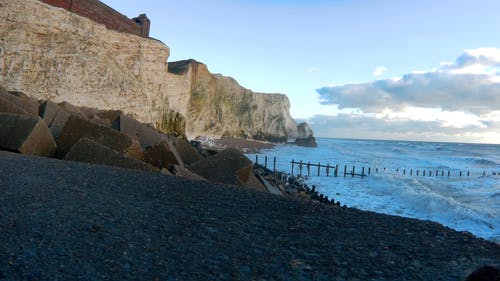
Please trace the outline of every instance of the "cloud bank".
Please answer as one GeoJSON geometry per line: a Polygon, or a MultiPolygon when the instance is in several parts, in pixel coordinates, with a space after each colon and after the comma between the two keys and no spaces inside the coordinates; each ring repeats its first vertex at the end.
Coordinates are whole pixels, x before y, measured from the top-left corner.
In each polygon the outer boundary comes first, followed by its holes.
{"type": "MultiPolygon", "coordinates": [[[[468,136],[466,141],[475,141],[500,143],[500,135],[496,134],[500,128],[500,49],[492,48],[478,48],[480,49],[467,50],[452,63],[443,63],[436,69],[426,72],[411,73],[395,78],[363,83],[324,87],[317,90],[322,104],[336,106],[340,109],[356,109],[356,114],[350,114],[332,117],[320,116],[313,118],[316,124],[323,124],[324,129],[318,128],[323,132],[332,127],[331,123],[342,122],[347,123],[356,121],[356,126],[350,127],[354,138],[357,128],[363,129],[362,124],[371,124],[365,129],[381,133],[388,132],[404,134],[409,137],[427,138],[431,136],[436,136],[436,132],[449,140],[462,141],[464,136],[468,136]]],[[[332,136],[336,136],[335,132],[331,131],[332,136]]]]}

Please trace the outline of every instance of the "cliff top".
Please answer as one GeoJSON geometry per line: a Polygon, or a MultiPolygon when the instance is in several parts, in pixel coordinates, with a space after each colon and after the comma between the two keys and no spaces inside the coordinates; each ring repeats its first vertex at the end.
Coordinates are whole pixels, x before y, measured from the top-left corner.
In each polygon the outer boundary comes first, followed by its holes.
{"type": "Polygon", "coordinates": [[[190,66],[194,64],[200,64],[205,65],[193,59],[186,59],[188,60],[183,60],[171,62],[168,62],[168,72],[174,74],[180,75],[184,74],[188,71],[190,66]]]}

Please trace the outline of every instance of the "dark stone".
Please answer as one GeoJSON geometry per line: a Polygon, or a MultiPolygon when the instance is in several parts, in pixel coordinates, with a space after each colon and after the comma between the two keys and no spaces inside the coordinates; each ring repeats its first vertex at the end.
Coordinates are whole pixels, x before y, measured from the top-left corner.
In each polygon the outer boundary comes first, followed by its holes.
{"type": "Polygon", "coordinates": [[[300,138],[302,139],[297,138],[295,141],[295,144],[299,146],[310,147],[317,147],[317,144],[314,137],[310,137],[308,138],[300,138]]]}
{"type": "Polygon", "coordinates": [[[117,119],[113,123],[113,127],[118,127],[119,131],[132,137],[137,137],[140,143],[143,148],[149,147],[155,145],[167,137],[164,137],[157,131],[124,114],[120,114],[117,119]]]}
{"type": "Polygon", "coordinates": [[[169,169],[173,165],[178,165],[182,167],[184,166],[182,160],[173,146],[169,141],[161,141],[161,142],[151,147],[148,147],[144,152],[144,161],[156,167],[169,169]]]}
{"type": "Polygon", "coordinates": [[[65,154],[64,160],[81,162],[126,168],[150,171],[159,171],[154,167],[136,159],[126,156],[106,146],[86,138],[81,138],[77,143],[72,146],[69,152],[65,154]]]}
{"type": "Polygon", "coordinates": [[[195,163],[190,166],[191,170],[197,174],[202,176],[208,180],[214,182],[243,186],[250,180],[253,175],[253,163],[244,155],[238,150],[230,148],[220,152],[217,154],[201,160],[195,163]]]}
{"type": "Polygon", "coordinates": [[[49,127],[56,117],[58,113],[61,109],[57,104],[49,100],[45,100],[39,107],[39,115],[46,123],[49,127]]]}
{"type": "Polygon", "coordinates": [[[484,266],[479,268],[473,272],[467,277],[466,281],[496,281],[500,280],[500,269],[497,267],[487,265],[489,266],[484,266]]]}
{"type": "Polygon", "coordinates": [[[77,143],[82,138],[87,138],[110,148],[122,154],[141,160],[143,159],[142,150],[137,140],[110,128],[93,123],[86,119],[73,115],[71,115],[68,119],[57,140],[58,146],[56,157],[63,158],[73,145],[77,143]]]}
{"type": "Polygon", "coordinates": [[[0,86],[0,97],[7,100],[12,104],[13,104],[19,108],[20,108],[25,112],[11,112],[14,113],[25,113],[32,115],[38,116],[38,109],[39,105],[38,105],[37,101],[23,93],[15,91],[8,91],[4,88],[0,86]]]}
{"type": "Polygon", "coordinates": [[[184,163],[184,164],[189,165],[201,160],[204,159],[201,155],[196,149],[195,147],[194,147],[184,139],[179,139],[173,143],[180,157],[184,163]]]}
{"type": "Polygon", "coordinates": [[[0,147],[6,150],[18,152],[24,154],[52,157],[56,150],[56,144],[45,122],[41,118],[37,116],[6,113],[0,113],[0,147]]]}

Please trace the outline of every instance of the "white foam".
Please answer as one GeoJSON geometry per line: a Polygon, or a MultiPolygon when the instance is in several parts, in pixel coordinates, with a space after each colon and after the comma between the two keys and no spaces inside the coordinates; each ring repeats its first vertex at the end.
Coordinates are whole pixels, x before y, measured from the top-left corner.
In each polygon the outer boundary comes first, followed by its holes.
{"type": "MultiPolygon", "coordinates": [[[[318,139],[318,148],[304,148],[295,146],[281,145],[260,154],[261,163],[264,154],[268,156],[268,163],[272,163],[272,157],[277,157],[277,169],[290,172],[292,159],[332,165],[339,164],[341,173],[344,165],[348,165],[350,170],[354,164],[359,170],[361,166],[372,167],[372,175],[362,179],[358,177],[327,177],[323,167],[320,177],[312,176],[307,180],[308,184],[317,186],[320,192],[348,206],[381,213],[435,221],[460,231],[465,230],[484,238],[500,242],[500,176],[491,176],[492,172],[496,171],[500,172],[500,145],[490,145],[373,141],[364,141],[325,139],[318,139]],[[435,176],[435,169],[445,172],[445,177],[435,176]],[[426,170],[427,176],[422,178],[422,169],[426,170]],[[409,169],[413,169],[413,176],[409,176],[409,169]],[[420,175],[416,177],[416,169],[420,169],[420,175]],[[379,168],[379,174],[374,173],[375,167],[379,168]],[[482,171],[487,171],[487,176],[482,176],[482,171]],[[402,169],[406,169],[406,175],[402,175],[402,169]],[[428,176],[428,171],[432,171],[433,176],[428,176]],[[467,170],[471,173],[468,178],[466,174],[467,170]],[[446,177],[449,169],[451,177],[446,177]],[[459,177],[460,170],[464,173],[459,177]]],[[[310,175],[317,175],[317,168],[313,167],[310,175]]],[[[255,161],[255,153],[248,157],[255,161]]],[[[296,164],[294,174],[300,172],[296,164]]],[[[307,169],[303,167],[303,174],[307,174],[307,169]]]]}

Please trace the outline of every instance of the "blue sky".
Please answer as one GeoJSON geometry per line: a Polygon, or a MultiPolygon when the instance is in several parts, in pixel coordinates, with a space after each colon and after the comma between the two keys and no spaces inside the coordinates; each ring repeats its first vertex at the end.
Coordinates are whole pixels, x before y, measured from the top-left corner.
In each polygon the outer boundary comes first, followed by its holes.
{"type": "Polygon", "coordinates": [[[500,94],[497,90],[500,62],[498,27],[500,26],[500,0],[332,0],[290,0],[209,0],[158,1],[106,0],[104,2],[130,18],[145,12],[152,21],[151,36],[162,41],[172,49],[169,61],[193,58],[207,64],[211,71],[234,77],[241,85],[254,91],[287,94],[291,102],[291,113],[294,118],[309,120],[317,136],[476,142],[500,143],[500,94]],[[460,91],[463,85],[474,85],[478,88],[460,91]],[[462,58],[473,58],[473,64],[463,63],[462,58]],[[356,99],[351,96],[352,88],[357,88],[356,99]],[[455,102],[463,99],[467,101],[455,106],[455,102]],[[386,86],[395,81],[396,87],[386,86]],[[360,101],[374,101],[372,105],[360,101]],[[421,102],[430,99],[434,102],[421,102]]]}

